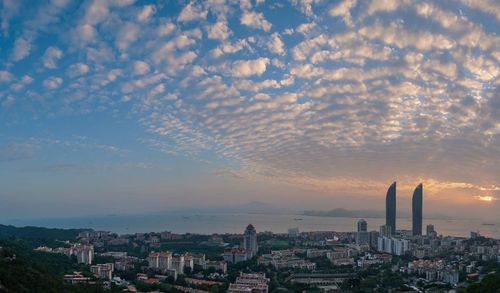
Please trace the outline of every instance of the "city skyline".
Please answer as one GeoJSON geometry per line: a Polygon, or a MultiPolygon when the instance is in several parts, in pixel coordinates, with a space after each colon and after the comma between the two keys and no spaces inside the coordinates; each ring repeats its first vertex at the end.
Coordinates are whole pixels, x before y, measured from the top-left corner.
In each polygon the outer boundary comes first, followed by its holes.
{"type": "Polygon", "coordinates": [[[425,184],[425,213],[499,220],[500,196],[500,102],[498,94],[500,63],[499,8],[494,1],[447,0],[443,1],[388,0],[384,1],[311,1],[293,0],[288,2],[242,1],[67,0],[27,1],[1,0],[0,11],[0,220],[34,218],[143,213],[172,210],[232,207],[258,201],[289,210],[374,209],[382,212],[388,183],[398,181],[398,212],[412,212],[412,193],[417,182],[425,184]]]}

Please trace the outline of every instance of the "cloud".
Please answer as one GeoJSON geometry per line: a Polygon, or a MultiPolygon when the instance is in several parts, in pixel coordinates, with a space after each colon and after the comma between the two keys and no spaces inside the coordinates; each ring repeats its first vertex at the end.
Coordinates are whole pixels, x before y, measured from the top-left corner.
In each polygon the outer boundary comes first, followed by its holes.
{"type": "Polygon", "coordinates": [[[73,64],[69,67],[69,76],[72,77],[73,77],[86,74],[88,73],[90,69],[88,65],[84,63],[80,62],[73,64]]]}
{"type": "Polygon", "coordinates": [[[15,78],[13,74],[8,71],[4,70],[0,70],[0,82],[9,82],[13,80],[15,78]]]}
{"type": "Polygon", "coordinates": [[[19,9],[21,5],[21,2],[16,0],[4,0],[2,10],[0,16],[1,22],[0,26],[4,35],[7,36],[8,34],[10,24],[9,23],[10,19],[17,15],[20,9],[19,9]]]}
{"type": "Polygon", "coordinates": [[[170,34],[175,31],[176,27],[176,25],[171,22],[165,22],[160,25],[157,30],[159,36],[165,36],[170,34]]]}
{"type": "Polygon", "coordinates": [[[270,61],[268,58],[259,58],[254,60],[241,60],[235,61],[232,65],[232,70],[231,72],[233,76],[238,77],[247,77],[255,75],[261,76],[266,70],[266,68],[270,61]]]}
{"type": "Polygon", "coordinates": [[[292,3],[300,8],[301,12],[310,17],[314,15],[313,9],[313,5],[324,1],[322,0],[291,0],[292,3]]]}
{"type": "Polygon", "coordinates": [[[31,76],[27,75],[24,75],[21,79],[21,80],[13,84],[12,84],[10,88],[14,91],[19,91],[26,87],[27,85],[31,84],[34,80],[31,76]]]}
{"type": "Polygon", "coordinates": [[[498,200],[496,197],[492,196],[475,196],[474,198],[480,201],[486,202],[490,202],[498,200]]]}
{"type": "Polygon", "coordinates": [[[215,58],[219,58],[225,54],[233,54],[238,52],[244,49],[245,48],[250,48],[250,46],[246,40],[242,39],[234,43],[225,42],[211,51],[211,55],[215,58]]]}
{"type": "Polygon", "coordinates": [[[53,76],[53,77],[48,78],[43,81],[43,86],[48,89],[55,89],[59,88],[62,84],[63,83],[63,79],[62,78],[53,76]]]}
{"type": "Polygon", "coordinates": [[[95,40],[97,36],[97,32],[95,28],[91,25],[89,24],[82,24],[77,27],[75,33],[78,41],[84,44],[86,43],[95,41],[95,40]]]}
{"type": "Polygon", "coordinates": [[[231,34],[231,32],[227,24],[227,22],[223,21],[219,21],[213,25],[208,27],[208,38],[213,39],[224,40],[228,38],[231,34]]]}
{"type": "Polygon", "coordinates": [[[271,29],[272,25],[270,22],[265,19],[263,13],[259,13],[251,11],[244,11],[240,19],[240,23],[249,27],[256,29],[261,29],[267,32],[271,29]]]}
{"type": "Polygon", "coordinates": [[[208,15],[208,11],[193,2],[191,2],[183,8],[177,19],[180,22],[187,22],[206,19],[207,15],[208,15]]]}
{"type": "Polygon", "coordinates": [[[20,37],[16,39],[12,52],[12,59],[15,61],[19,61],[23,59],[29,55],[30,54],[31,46],[31,42],[26,39],[22,37],[20,37]]]}
{"type": "Polygon", "coordinates": [[[494,0],[460,0],[462,3],[474,9],[476,9],[484,13],[493,15],[496,17],[497,21],[500,21],[500,8],[494,0]]]}
{"type": "Polygon", "coordinates": [[[87,1],[88,5],[87,5],[85,10],[85,14],[83,18],[83,23],[91,25],[96,25],[105,20],[108,16],[110,12],[109,8],[109,4],[108,1],[104,1],[94,0],[92,1],[87,1]]]}
{"type": "Polygon", "coordinates": [[[0,102],[7,119],[40,119],[80,113],[104,112],[114,119],[136,119],[146,135],[145,145],[166,154],[198,161],[210,159],[232,166],[246,179],[256,178],[330,194],[348,194],[373,195],[371,187],[383,194],[394,175],[411,192],[418,177],[437,199],[452,196],[473,202],[476,195],[498,197],[497,190],[480,190],[498,185],[499,161],[498,156],[500,104],[497,99],[500,54],[497,49],[500,39],[494,32],[498,22],[491,1],[459,1],[458,6],[434,1],[321,1],[296,1],[274,4],[250,2],[184,1],[179,9],[168,1],[163,6],[150,7],[140,2],[110,0],[86,2],[67,11],[50,12],[58,7],[33,7],[36,22],[16,15],[16,29],[12,24],[13,16],[8,16],[7,28],[11,41],[6,48],[11,60],[32,57],[43,62],[6,63],[0,74],[0,102]],[[293,21],[284,23],[272,16],[283,11],[293,15],[293,21]],[[48,77],[36,64],[55,69],[48,77]],[[35,23],[45,33],[37,37],[35,23]],[[64,54],[53,53],[63,48],[64,54]]]}
{"type": "Polygon", "coordinates": [[[150,71],[150,67],[148,63],[138,60],[140,61],[134,61],[133,64],[133,70],[135,75],[143,75],[149,72],[150,71]]]}
{"type": "Polygon", "coordinates": [[[121,28],[118,33],[116,40],[116,45],[121,51],[126,50],[129,46],[131,44],[136,41],[139,36],[140,31],[139,26],[131,22],[126,22],[121,28]]]}
{"type": "Polygon", "coordinates": [[[350,10],[356,6],[357,2],[357,0],[345,0],[347,1],[343,1],[336,5],[331,8],[329,12],[331,16],[335,16],[342,17],[347,26],[353,26],[350,10]]]}
{"type": "Polygon", "coordinates": [[[269,43],[268,42],[268,47],[271,52],[281,55],[285,54],[284,44],[280,37],[278,33],[275,33],[271,35],[271,39],[269,43]]]}
{"type": "Polygon", "coordinates": [[[26,159],[31,158],[35,154],[36,146],[31,144],[25,143],[10,143],[6,144],[0,144],[0,161],[12,161],[26,159]]]}
{"type": "Polygon", "coordinates": [[[156,7],[153,5],[145,5],[140,11],[137,15],[137,20],[140,22],[145,22],[149,21],[152,16],[156,13],[156,7]]]}
{"type": "Polygon", "coordinates": [[[43,64],[46,68],[53,69],[57,67],[57,61],[63,57],[63,53],[59,48],[55,47],[51,47],[47,48],[43,57],[43,64]]]}

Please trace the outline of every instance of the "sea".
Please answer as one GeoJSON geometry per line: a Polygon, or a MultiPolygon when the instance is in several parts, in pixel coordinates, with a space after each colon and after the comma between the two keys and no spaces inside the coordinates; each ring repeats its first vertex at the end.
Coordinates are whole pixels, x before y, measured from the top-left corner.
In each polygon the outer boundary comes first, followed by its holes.
{"type": "MultiPolygon", "coordinates": [[[[214,234],[242,233],[248,224],[255,226],[258,232],[269,231],[276,233],[287,233],[289,228],[298,228],[300,232],[313,231],[326,231],[349,232],[356,231],[358,218],[309,216],[294,214],[228,213],[169,212],[167,213],[160,213],[125,215],[114,215],[83,217],[31,219],[11,219],[2,221],[2,224],[8,224],[16,226],[36,226],[54,228],[91,228],[95,230],[111,231],[120,234],[129,234],[133,233],[171,231],[177,233],[214,234]]],[[[436,231],[439,235],[469,237],[471,231],[479,231],[481,235],[493,238],[500,239],[500,220],[492,222],[484,222],[478,219],[423,219],[423,234],[427,224],[433,224],[436,231]]],[[[384,224],[385,218],[365,218],[368,224],[368,231],[379,230],[379,226],[384,224]]],[[[397,228],[411,230],[411,218],[397,218],[397,228]]]]}

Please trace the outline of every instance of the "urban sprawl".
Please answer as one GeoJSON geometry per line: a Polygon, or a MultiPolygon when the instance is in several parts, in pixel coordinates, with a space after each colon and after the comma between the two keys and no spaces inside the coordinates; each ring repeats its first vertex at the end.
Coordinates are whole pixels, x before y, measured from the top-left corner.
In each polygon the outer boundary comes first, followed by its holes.
{"type": "Polygon", "coordinates": [[[287,233],[258,232],[252,224],[248,225],[242,234],[203,235],[193,234],[176,234],[169,231],[123,235],[102,231],[87,230],[80,233],[76,243],[66,242],[61,247],[51,248],[44,246],[38,247],[36,251],[64,254],[87,266],[88,270],[65,275],[64,280],[69,283],[97,283],[106,288],[117,288],[123,292],[163,292],[164,285],[176,292],[204,292],[265,293],[277,290],[285,292],[299,292],[312,289],[316,292],[332,292],[347,291],[351,288],[371,288],[383,292],[395,290],[402,287],[414,292],[424,292],[430,288],[452,292],[479,281],[489,273],[491,266],[500,263],[500,241],[484,237],[477,232],[471,232],[470,237],[441,236],[433,225],[427,225],[424,234],[422,224],[423,200],[423,184],[416,186],[412,200],[412,230],[398,230],[396,222],[396,181],[388,189],[386,197],[386,224],[373,231],[368,230],[369,223],[363,219],[358,219],[356,232],[338,232],[330,231],[300,232],[298,228],[290,228],[287,233]]]}

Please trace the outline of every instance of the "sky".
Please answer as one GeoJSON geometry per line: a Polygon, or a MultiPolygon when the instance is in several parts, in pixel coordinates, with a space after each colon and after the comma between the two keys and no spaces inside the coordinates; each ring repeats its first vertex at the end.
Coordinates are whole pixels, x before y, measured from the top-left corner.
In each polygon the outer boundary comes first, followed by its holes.
{"type": "Polygon", "coordinates": [[[151,212],[175,209],[231,206],[260,201],[288,209],[384,209],[386,190],[393,181],[398,181],[398,210],[409,211],[412,191],[421,181],[424,186],[424,213],[441,213],[457,217],[500,218],[500,80],[500,5],[494,0],[405,0],[345,1],[309,0],[269,1],[96,0],[92,1],[60,0],[0,0],[0,219],[151,212]]]}

